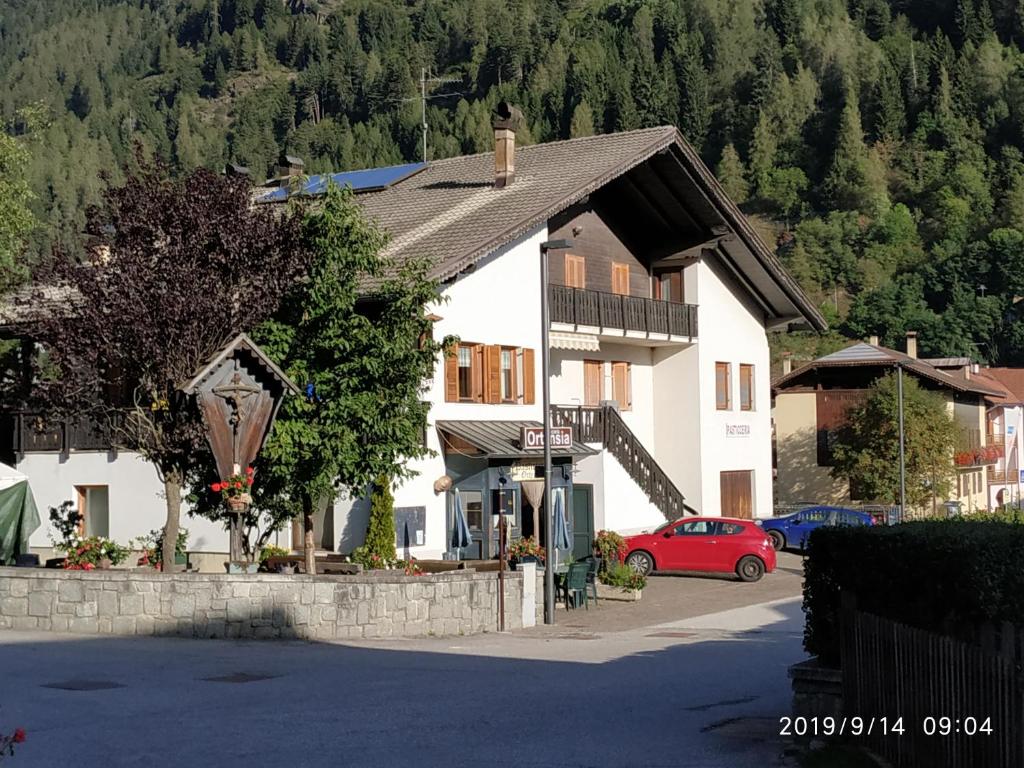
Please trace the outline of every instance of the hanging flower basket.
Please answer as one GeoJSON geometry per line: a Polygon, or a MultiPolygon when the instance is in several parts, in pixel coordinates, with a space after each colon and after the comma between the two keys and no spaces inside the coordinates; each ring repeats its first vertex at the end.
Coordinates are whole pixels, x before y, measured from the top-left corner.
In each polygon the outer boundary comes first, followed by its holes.
{"type": "Polygon", "coordinates": [[[245,473],[233,475],[224,480],[210,484],[210,488],[215,493],[219,493],[232,511],[237,512],[241,511],[252,502],[250,491],[254,481],[254,471],[251,466],[246,468],[245,473]]]}

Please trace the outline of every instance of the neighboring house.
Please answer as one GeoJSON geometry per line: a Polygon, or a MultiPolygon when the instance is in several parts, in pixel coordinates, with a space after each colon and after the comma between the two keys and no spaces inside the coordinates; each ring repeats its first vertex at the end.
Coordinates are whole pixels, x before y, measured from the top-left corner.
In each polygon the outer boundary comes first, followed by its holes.
{"type": "Polygon", "coordinates": [[[859,342],[791,370],[788,359],[784,365],[783,375],[773,385],[774,404],[773,413],[776,444],[776,498],[779,503],[839,504],[873,500],[852,498],[849,482],[832,477],[831,445],[834,434],[847,423],[848,410],[862,402],[873,383],[883,375],[902,367],[906,376],[915,378],[923,388],[942,394],[949,411],[961,427],[964,443],[950,461],[955,465],[956,481],[950,499],[940,499],[936,502],[959,501],[966,513],[991,507],[989,484],[1002,461],[1003,408],[997,403],[1009,395],[1005,387],[977,370],[968,358],[917,359],[917,333],[908,333],[906,354],[880,346],[874,337],[870,343],[859,342]]]}
{"type": "MultiPolygon", "coordinates": [[[[386,255],[395,260],[429,256],[444,299],[433,306],[435,338],[458,336],[459,347],[439,365],[423,396],[432,404],[426,444],[436,455],[411,464],[418,476],[394,489],[400,547],[416,557],[438,557],[449,549],[454,494],[446,488],[458,489],[474,539],[465,557],[492,557],[497,549],[495,511],[503,506],[513,514],[513,535],[532,535],[541,527],[520,482],[541,476],[542,449],[522,443],[523,428],[542,425],[542,372],[540,244],[551,239],[571,239],[572,248],[549,252],[551,343],[549,378],[554,424],[573,426],[573,442],[554,447],[553,493],[560,497],[569,517],[577,554],[589,554],[595,530],[639,531],[691,511],[747,517],[771,515],[773,509],[768,330],[797,322],[824,329],[824,321],[675,128],[665,127],[511,149],[509,130],[496,132],[502,152],[333,175],[335,183],[353,186],[359,203],[391,236],[386,255]]],[[[115,496],[114,486],[151,471],[122,456],[108,463],[106,453],[82,457],[74,447],[63,459],[20,452],[18,467],[31,463],[36,486],[66,465],[94,462],[110,492],[110,515],[135,516],[138,529],[159,525],[164,513],[145,493],[115,496]],[[114,479],[115,464],[126,479],[114,479]]],[[[363,542],[368,512],[366,499],[342,499],[315,518],[318,546],[346,551],[363,542]]],[[[258,202],[275,205],[298,190],[315,195],[325,187],[326,178],[288,179],[292,163],[281,168],[285,176],[258,193],[258,202]]]]}
{"type": "Polygon", "coordinates": [[[997,460],[987,466],[988,504],[992,509],[1006,504],[1020,504],[1022,487],[1021,460],[1024,436],[1024,369],[982,367],[971,377],[975,380],[1002,391],[1002,395],[987,397],[989,404],[986,425],[986,441],[996,448],[997,460]]]}

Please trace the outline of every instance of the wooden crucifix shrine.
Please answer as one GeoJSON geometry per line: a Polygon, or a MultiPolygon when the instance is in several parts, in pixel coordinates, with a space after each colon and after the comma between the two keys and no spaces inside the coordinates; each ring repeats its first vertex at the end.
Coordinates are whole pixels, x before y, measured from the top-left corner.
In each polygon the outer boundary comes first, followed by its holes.
{"type": "MultiPolygon", "coordinates": [[[[268,435],[283,397],[288,393],[299,394],[299,389],[246,334],[240,334],[213,357],[182,389],[185,394],[194,395],[201,412],[220,480],[225,481],[232,476],[242,476],[258,455],[268,435]]],[[[230,560],[235,563],[243,561],[242,520],[251,500],[246,486],[229,500],[230,526],[230,560]]]]}

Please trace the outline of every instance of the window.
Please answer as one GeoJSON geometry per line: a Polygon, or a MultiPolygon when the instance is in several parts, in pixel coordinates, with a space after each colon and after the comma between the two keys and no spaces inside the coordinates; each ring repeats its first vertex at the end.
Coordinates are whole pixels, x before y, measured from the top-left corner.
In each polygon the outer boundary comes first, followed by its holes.
{"type": "Polygon", "coordinates": [[[754,410],[754,365],[742,364],[739,367],[740,409],[744,411],[750,411],[754,410]]]}
{"type": "Polygon", "coordinates": [[[612,362],[612,371],[613,397],[617,402],[620,410],[631,410],[631,364],[627,362],[612,362]]]}
{"type": "Polygon", "coordinates": [[[658,300],[669,301],[683,303],[683,268],[674,268],[669,270],[657,270],[652,278],[653,286],[653,299],[658,300]]]}
{"type": "Polygon", "coordinates": [[[520,508],[517,489],[511,488],[503,490],[492,489],[491,494],[491,507],[492,513],[503,508],[503,515],[491,514],[492,529],[498,529],[502,515],[507,516],[507,521],[510,529],[518,529],[520,525],[520,508]]]}
{"type": "Polygon", "coordinates": [[[680,536],[713,535],[717,524],[713,521],[700,520],[696,521],[690,521],[680,525],[675,528],[675,534],[680,536]]]}
{"type": "Polygon", "coordinates": [[[585,260],[583,256],[572,255],[567,253],[565,256],[565,267],[564,284],[569,287],[579,288],[581,289],[586,287],[585,267],[585,260]]]}
{"type": "Polygon", "coordinates": [[[533,404],[535,396],[534,349],[466,343],[459,345],[445,360],[445,402],[473,402],[482,403],[533,404]]]}
{"type": "Polygon", "coordinates": [[[464,345],[460,345],[458,349],[458,391],[460,400],[469,400],[473,399],[473,347],[464,345]]]}
{"type": "Polygon", "coordinates": [[[463,490],[460,494],[464,513],[466,517],[468,526],[472,530],[481,530],[483,526],[482,492],[470,490],[470,491],[463,490]]]}
{"type": "Polygon", "coordinates": [[[500,385],[500,394],[502,402],[514,402],[517,398],[517,381],[515,369],[516,351],[514,348],[502,348],[500,352],[500,370],[501,374],[500,385]]]}
{"type": "Polygon", "coordinates": [[[109,486],[76,486],[78,510],[81,517],[80,526],[80,531],[83,536],[88,537],[96,536],[109,537],[109,486]]]}
{"type": "Polygon", "coordinates": [[[735,523],[723,522],[719,524],[719,535],[736,535],[742,533],[745,529],[743,525],[735,523]]]}
{"type": "Polygon", "coordinates": [[[718,410],[729,410],[731,407],[731,364],[723,362],[716,362],[715,366],[716,376],[716,406],[718,410]]]}
{"type": "Polygon", "coordinates": [[[590,360],[584,360],[584,405],[589,406],[597,406],[603,398],[603,381],[604,375],[603,371],[604,365],[602,361],[590,360]]]}
{"type": "Polygon", "coordinates": [[[625,263],[612,262],[612,293],[620,295],[630,295],[630,274],[629,265],[625,263]]]}

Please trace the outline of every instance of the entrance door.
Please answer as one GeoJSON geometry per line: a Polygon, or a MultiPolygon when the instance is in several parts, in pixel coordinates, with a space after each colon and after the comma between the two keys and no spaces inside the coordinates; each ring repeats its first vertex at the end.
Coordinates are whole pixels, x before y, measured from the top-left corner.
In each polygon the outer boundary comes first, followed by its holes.
{"type": "Polygon", "coordinates": [[[574,485],[572,492],[571,513],[570,522],[573,538],[573,546],[572,555],[575,560],[579,561],[593,554],[594,524],[592,495],[594,488],[590,485],[574,485]]]}
{"type": "Polygon", "coordinates": [[[722,516],[746,519],[752,519],[753,515],[752,496],[752,489],[753,473],[750,469],[740,471],[723,471],[720,475],[721,509],[722,516]]]}

